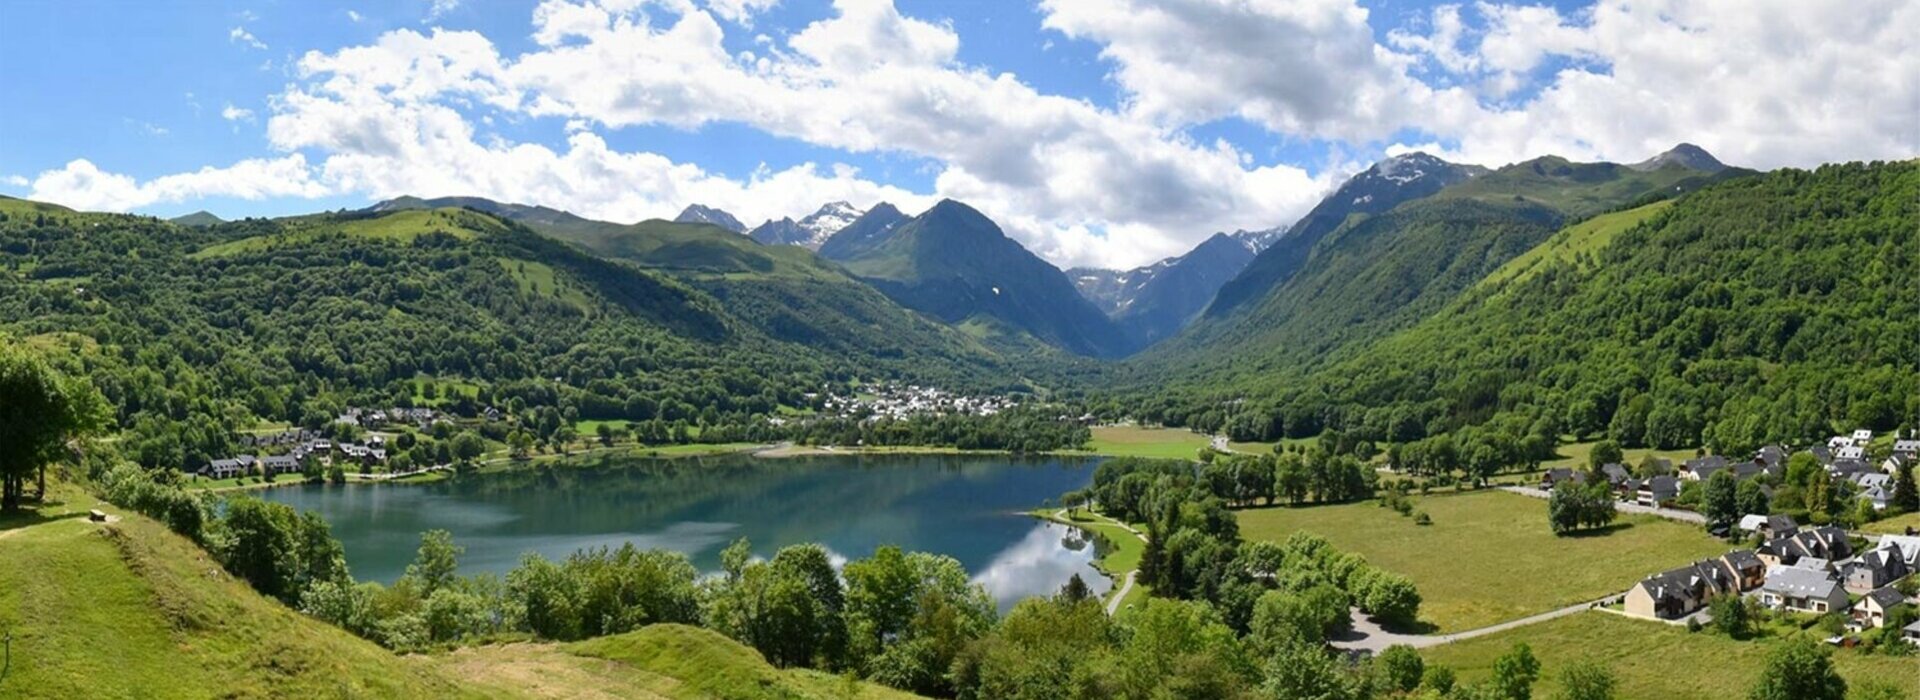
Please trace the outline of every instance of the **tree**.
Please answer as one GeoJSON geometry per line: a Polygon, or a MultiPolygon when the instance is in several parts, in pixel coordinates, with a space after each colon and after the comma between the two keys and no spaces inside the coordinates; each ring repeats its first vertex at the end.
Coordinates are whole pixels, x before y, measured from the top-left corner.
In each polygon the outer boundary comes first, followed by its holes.
{"type": "Polygon", "coordinates": [[[1751,478],[1739,482],[1736,492],[1737,512],[1743,515],[1765,515],[1771,513],[1771,506],[1768,494],[1758,478],[1751,478]]]}
{"type": "Polygon", "coordinates": [[[72,441],[103,429],[112,417],[103,397],[84,380],[62,376],[48,367],[42,360],[23,351],[0,346],[0,510],[13,511],[19,509],[28,477],[38,475],[40,495],[45,496],[45,466],[64,457],[72,441]]]}
{"type": "Polygon", "coordinates": [[[1619,444],[1611,440],[1602,440],[1594,445],[1589,455],[1589,468],[1597,472],[1601,466],[1611,463],[1622,463],[1624,459],[1624,454],[1619,444]]]}
{"type": "Polygon", "coordinates": [[[481,437],[470,431],[462,431],[451,440],[452,455],[463,465],[471,465],[475,459],[484,454],[486,447],[485,442],[481,437]]]}
{"type": "Polygon", "coordinates": [[[1895,479],[1890,505],[1904,512],[1920,512],[1920,490],[1916,490],[1916,485],[1914,475],[1914,459],[1906,459],[1900,465],[1895,479]]]}
{"type": "Polygon", "coordinates": [[[1744,599],[1736,594],[1716,596],[1709,604],[1710,615],[1714,628],[1734,639],[1745,639],[1751,632],[1752,623],[1750,611],[1744,599]]]}
{"type": "Polygon", "coordinates": [[[1736,479],[1731,469],[1723,469],[1713,473],[1707,480],[1703,493],[1701,508],[1709,531],[1729,531],[1740,517],[1736,479]]]}
{"type": "Polygon", "coordinates": [[[1406,693],[1410,693],[1418,687],[1424,674],[1424,662],[1416,650],[1406,645],[1391,645],[1376,658],[1377,667],[1387,689],[1406,693]]]}
{"type": "Polygon", "coordinates": [[[1094,599],[1091,589],[1076,572],[1061,589],[1056,598],[1065,603],[1071,604],[1094,599]]]}
{"type": "Polygon", "coordinates": [[[1847,693],[1847,684],[1834,669],[1829,653],[1810,638],[1798,636],[1777,646],[1769,657],[1761,676],[1748,694],[1749,700],[1844,700],[1847,693]]]}
{"type": "Polygon", "coordinates": [[[454,544],[449,531],[436,529],[423,532],[415,561],[407,567],[405,577],[413,581],[423,599],[439,589],[453,583],[457,575],[458,559],[465,549],[454,544]]]}
{"type": "Polygon", "coordinates": [[[1522,642],[1514,645],[1507,653],[1495,660],[1491,685],[1503,696],[1511,700],[1529,700],[1531,696],[1531,686],[1538,678],[1540,670],[1539,662],[1532,654],[1529,646],[1522,642]]]}
{"type": "Polygon", "coordinates": [[[1560,674],[1561,688],[1554,696],[1555,700],[1612,700],[1617,684],[1616,678],[1610,669],[1591,660],[1581,660],[1564,667],[1560,674]]]}

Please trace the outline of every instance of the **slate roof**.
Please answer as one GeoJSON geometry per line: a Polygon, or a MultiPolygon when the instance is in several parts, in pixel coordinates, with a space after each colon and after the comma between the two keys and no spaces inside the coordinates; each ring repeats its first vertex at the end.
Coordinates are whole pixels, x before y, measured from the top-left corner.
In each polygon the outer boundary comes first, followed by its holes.
{"type": "Polygon", "coordinates": [[[1863,599],[1872,599],[1883,611],[1904,603],[1907,597],[1889,585],[1872,591],[1865,595],[1863,599]]]}
{"type": "Polygon", "coordinates": [[[1831,597],[1840,584],[1823,571],[1793,567],[1781,567],[1769,572],[1763,590],[1791,597],[1831,597]]]}

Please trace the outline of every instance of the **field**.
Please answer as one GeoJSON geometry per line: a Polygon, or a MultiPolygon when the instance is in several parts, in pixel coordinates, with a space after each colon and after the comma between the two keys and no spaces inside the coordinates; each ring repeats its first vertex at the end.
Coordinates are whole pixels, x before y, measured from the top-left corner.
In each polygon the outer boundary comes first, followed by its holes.
{"type": "MultiPolygon", "coordinates": [[[[1555,452],[1561,457],[1541,463],[1542,469],[1559,468],[1585,468],[1588,464],[1591,452],[1596,442],[1578,442],[1559,445],[1555,452]]],[[[1622,450],[1624,463],[1630,466],[1636,465],[1648,455],[1666,458],[1672,461],[1676,466],[1685,460],[1694,458],[1695,452],[1689,449],[1677,450],[1657,450],[1649,448],[1628,448],[1622,450]]]]}
{"type": "Polygon", "coordinates": [[[1357,553],[1382,568],[1411,577],[1424,598],[1420,617],[1445,632],[1472,629],[1584,602],[1622,591],[1649,574],[1727,551],[1730,547],[1694,527],[1646,516],[1623,516],[1603,534],[1563,538],[1554,536],[1547,527],[1546,501],[1497,491],[1415,497],[1415,508],[1431,515],[1434,524],[1422,527],[1373,501],[1327,506],[1262,508],[1238,513],[1243,538],[1281,541],[1298,529],[1320,534],[1340,549],[1357,553]]]}
{"type": "MultiPolygon", "coordinates": [[[[1488,678],[1494,660],[1517,642],[1526,642],[1542,665],[1541,681],[1534,688],[1533,697],[1554,697],[1561,668],[1585,656],[1612,668],[1617,678],[1616,698],[1692,698],[1710,700],[1743,698],[1760,673],[1773,641],[1743,641],[1708,633],[1689,633],[1682,627],[1631,619],[1603,612],[1588,612],[1465,641],[1435,647],[1421,652],[1430,665],[1436,663],[1454,668],[1463,684],[1488,678]]],[[[1869,678],[1891,683],[1905,692],[1904,698],[1920,698],[1920,660],[1863,654],[1850,651],[1835,651],[1836,665],[1852,687],[1869,678]]]]}
{"type": "Polygon", "coordinates": [[[1177,459],[1193,459],[1199,449],[1209,446],[1211,440],[1208,436],[1180,429],[1152,428],[1133,426],[1104,426],[1093,428],[1089,449],[1101,455],[1177,459]]]}

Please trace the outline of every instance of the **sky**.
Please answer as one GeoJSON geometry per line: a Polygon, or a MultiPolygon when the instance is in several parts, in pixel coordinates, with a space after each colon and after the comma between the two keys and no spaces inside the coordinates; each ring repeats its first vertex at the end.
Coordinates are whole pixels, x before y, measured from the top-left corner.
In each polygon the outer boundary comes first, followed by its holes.
{"type": "Polygon", "coordinates": [[[912,214],[945,197],[973,205],[1056,266],[1132,267],[1184,252],[1214,232],[1288,226],[1344,179],[1382,158],[1415,150],[1492,167],[1545,155],[1632,163],[1688,141],[1735,165],[1765,169],[1920,156],[1920,4],[1907,0],[1615,0],[1529,4],[1343,0],[209,0],[186,2],[15,0],[1,14],[0,70],[10,87],[0,117],[0,193],[97,210],[173,216],[204,209],[230,219],[361,207],[393,196],[474,196],[555,207],[614,222],[671,217],[691,202],[725,208],[750,226],[843,200],[865,208],[885,200],[912,214]]]}

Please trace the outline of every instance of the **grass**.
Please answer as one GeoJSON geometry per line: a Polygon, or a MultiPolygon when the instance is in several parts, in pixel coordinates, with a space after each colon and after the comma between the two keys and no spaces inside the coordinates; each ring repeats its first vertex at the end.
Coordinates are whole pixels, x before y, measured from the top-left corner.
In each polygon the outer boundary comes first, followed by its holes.
{"type": "Polygon", "coordinates": [[[11,668],[0,681],[0,698],[138,697],[143,698],[417,697],[424,698],[818,698],[907,699],[913,695],[813,671],[774,669],[755,651],[709,630],[662,624],[626,634],[571,644],[519,643],[403,657],[269,600],[225,573],[206,552],[150,519],[104,504],[71,485],[58,485],[49,505],[0,520],[0,630],[13,634],[11,668]],[[117,518],[109,524],[90,523],[84,515],[97,507],[117,518]]]}
{"type": "MultiPolygon", "coordinates": [[[[1097,533],[1107,544],[1106,553],[1093,562],[1094,567],[1109,577],[1114,585],[1108,596],[1118,592],[1126,574],[1139,568],[1146,545],[1139,537],[1125,529],[1117,520],[1082,509],[1069,511],[1067,520],[1057,517],[1058,509],[1047,508],[1030,511],[1033,516],[1055,522],[1061,522],[1097,533]]],[[[1150,594],[1148,587],[1136,582],[1121,604],[1120,609],[1125,610],[1143,605],[1150,594]]]]}
{"type": "Polygon", "coordinates": [[[279,220],[286,228],[285,232],[233,240],[209,246],[190,255],[194,259],[206,259],[267,250],[282,245],[294,244],[329,235],[386,240],[398,243],[408,243],[425,234],[436,232],[445,233],[462,240],[471,240],[481,235],[503,230],[497,220],[458,209],[445,208],[394,211],[370,218],[337,219],[328,214],[296,217],[279,220]]]}
{"type": "Polygon", "coordinates": [[[1614,237],[1671,206],[1674,200],[1666,200],[1633,209],[1600,215],[1561,230],[1546,241],[1509,261],[1481,280],[1479,286],[1492,287],[1506,282],[1524,280],[1546,269],[1555,263],[1570,263],[1605,247],[1614,237]]]}
{"type": "Polygon", "coordinates": [[[151,520],[129,514],[108,526],[89,522],[84,515],[89,508],[119,512],[68,485],[55,492],[59,502],[0,524],[0,630],[12,632],[12,669],[0,687],[4,697],[469,697],[477,694],[453,678],[402,659],[382,649],[255,594],[247,585],[224,574],[205,552],[151,520]]]}
{"type": "Polygon", "coordinates": [[[1920,528],[1920,512],[1909,513],[1865,524],[1860,529],[1870,532],[1889,534],[1900,534],[1904,535],[1908,527],[1920,528]]]}
{"type": "Polygon", "coordinates": [[[1434,523],[1424,527],[1372,501],[1341,505],[1252,509],[1239,512],[1240,529],[1245,539],[1282,541],[1293,532],[1303,530],[1325,536],[1336,548],[1360,554],[1379,567],[1411,577],[1422,595],[1421,618],[1446,632],[1472,629],[1540,613],[1621,592],[1646,575],[1726,552],[1731,546],[1705,535],[1699,528],[1647,516],[1623,516],[1603,534],[1557,538],[1547,528],[1546,501],[1498,491],[1415,497],[1414,508],[1429,513],[1434,523]]]}
{"type": "MultiPolygon", "coordinates": [[[[1547,461],[1540,464],[1543,469],[1570,467],[1584,468],[1588,465],[1592,448],[1598,443],[1595,441],[1562,444],[1556,448],[1557,459],[1547,461]]],[[[1646,456],[1651,455],[1668,459],[1677,467],[1682,461],[1695,458],[1695,449],[1659,450],[1649,448],[1628,448],[1622,450],[1624,464],[1631,466],[1638,465],[1646,456]]]]}
{"type": "Polygon", "coordinates": [[[1103,426],[1093,428],[1089,449],[1099,455],[1178,459],[1193,459],[1199,449],[1209,446],[1211,440],[1208,436],[1179,429],[1153,428],[1134,426],[1103,426]]]}
{"type": "MultiPolygon", "coordinates": [[[[1533,689],[1533,697],[1554,697],[1561,669],[1575,660],[1588,657],[1612,669],[1618,682],[1616,698],[1696,698],[1704,700],[1743,698],[1760,673],[1774,640],[1740,641],[1709,633],[1690,633],[1681,627],[1623,617],[1603,612],[1587,612],[1470,640],[1435,647],[1422,652],[1429,665],[1437,663],[1454,668],[1463,684],[1489,678],[1494,660],[1517,642],[1526,642],[1542,666],[1541,680],[1533,689]]],[[[1852,687],[1871,678],[1898,687],[1906,698],[1920,698],[1915,681],[1920,666],[1914,659],[1862,654],[1851,650],[1835,650],[1835,666],[1852,687]]]]}
{"type": "Polygon", "coordinates": [[[583,311],[592,310],[593,301],[584,291],[563,281],[550,266],[537,262],[498,258],[498,262],[508,275],[516,281],[521,291],[528,296],[551,298],[583,311]]]}

